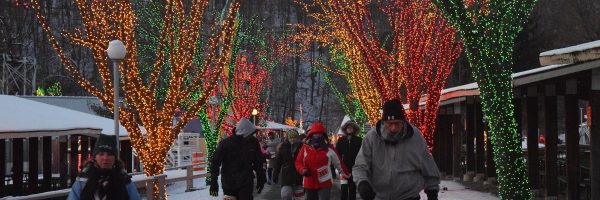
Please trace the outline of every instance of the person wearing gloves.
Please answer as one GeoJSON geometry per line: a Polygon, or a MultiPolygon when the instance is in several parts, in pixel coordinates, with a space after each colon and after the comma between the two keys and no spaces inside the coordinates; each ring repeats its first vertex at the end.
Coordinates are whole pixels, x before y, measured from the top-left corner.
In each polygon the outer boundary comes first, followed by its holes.
{"type": "MultiPolygon", "coordinates": [[[[350,173],[352,173],[352,167],[354,166],[356,157],[361,147],[362,139],[358,135],[360,129],[357,123],[352,121],[348,121],[341,127],[341,131],[344,133],[342,137],[339,138],[336,144],[336,148],[344,163],[347,168],[350,169],[350,173]]],[[[353,177],[349,177],[346,184],[341,184],[341,200],[356,200],[356,185],[352,178],[353,177]]]]}
{"type": "Polygon", "coordinates": [[[97,199],[110,200],[141,200],[140,196],[135,186],[123,166],[122,162],[116,159],[117,152],[116,147],[116,139],[112,136],[100,135],[94,146],[92,159],[84,165],[80,175],[76,179],[66,200],[93,200],[97,199]]]}
{"type": "Polygon", "coordinates": [[[302,190],[302,177],[295,169],[295,161],[300,150],[302,146],[302,143],[299,139],[299,133],[295,130],[290,130],[286,132],[288,139],[279,145],[277,151],[274,161],[273,181],[276,183],[280,182],[281,188],[281,196],[282,200],[292,200],[294,195],[293,195],[295,191],[302,190]]]}
{"type": "Polygon", "coordinates": [[[384,102],[383,111],[383,117],[377,124],[375,129],[371,129],[363,139],[361,148],[356,158],[352,173],[355,183],[357,183],[360,196],[365,200],[386,200],[390,199],[399,200],[420,200],[419,191],[424,190],[427,195],[428,200],[437,200],[439,190],[440,174],[436,164],[428,150],[426,143],[422,134],[418,129],[407,122],[405,116],[402,103],[397,99],[384,102]]]}
{"type": "Polygon", "coordinates": [[[326,130],[321,122],[316,122],[311,125],[310,131],[309,129],[306,142],[301,148],[295,162],[295,169],[304,177],[303,180],[304,187],[307,195],[307,200],[330,200],[330,191],[333,184],[332,175],[330,165],[334,165],[336,169],[340,171],[345,178],[351,176],[334,148],[327,143],[326,138],[326,130]]]}
{"type": "Polygon", "coordinates": [[[256,188],[258,193],[261,192],[266,181],[266,177],[263,168],[264,160],[258,140],[253,136],[258,130],[255,125],[247,119],[242,118],[233,130],[233,135],[220,142],[212,158],[210,193],[211,196],[218,196],[219,186],[217,180],[220,173],[223,192],[225,196],[233,197],[238,200],[253,200],[254,173],[256,173],[257,184],[256,188]]]}

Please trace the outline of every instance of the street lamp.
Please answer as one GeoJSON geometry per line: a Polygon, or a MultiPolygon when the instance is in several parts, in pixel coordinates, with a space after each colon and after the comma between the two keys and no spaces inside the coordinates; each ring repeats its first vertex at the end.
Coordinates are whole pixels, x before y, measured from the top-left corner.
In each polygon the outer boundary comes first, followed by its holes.
{"type": "Polygon", "coordinates": [[[215,112],[216,112],[216,106],[221,104],[221,100],[222,101],[220,96],[216,95],[217,96],[212,96],[208,99],[208,103],[212,106],[212,110],[211,125],[212,131],[216,130],[216,118],[217,116],[215,112]]]}
{"type": "Polygon", "coordinates": [[[119,74],[119,65],[120,61],[124,58],[126,54],[126,50],[125,46],[122,41],[118,40],[114,40],[109,42],[107,52],[109,59],[113,62],[114,86],[114,102],[113,106],[114,110],[114,125],[115,129],[114,132],[116,140],[116,150],[117,154],[116,156],[118,160],[120,152],[119,133],[119,85],[120,81],[119,74]]]}
{"type": "Polygon", "coordinates": [[[252,113],[253,117],[253,123],[256,127],[256,115],[258,114],[258,110],[257,109],[253,109],[252,113]]]}

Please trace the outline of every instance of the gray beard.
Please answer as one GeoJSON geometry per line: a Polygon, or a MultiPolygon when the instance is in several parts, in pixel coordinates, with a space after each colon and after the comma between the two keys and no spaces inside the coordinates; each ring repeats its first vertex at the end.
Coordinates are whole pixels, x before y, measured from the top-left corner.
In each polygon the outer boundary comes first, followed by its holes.
{"type": "Polygon", "coordinates": [[[390,142],[394,144],[400,141],[403,135],[403,132],[397,133],[392,133],[387,129],[383,127],[381,127],[381,133],[384,140],[390,142]]]}

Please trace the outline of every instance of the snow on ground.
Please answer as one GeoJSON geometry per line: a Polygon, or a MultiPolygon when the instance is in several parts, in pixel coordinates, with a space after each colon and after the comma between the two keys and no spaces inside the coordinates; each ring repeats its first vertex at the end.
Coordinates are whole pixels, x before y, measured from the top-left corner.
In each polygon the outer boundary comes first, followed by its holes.
{"type": "MultiPolygon", "coordinates": [[[[463,185],[457,182],[451,181],[442,181],[440,185],[440,189],[445,187],[449,190],[440,190],[438,195],[438,199],[449,200],[468,200],[466,199],[473,200],[499,200],[499,198],[490,193],[476,191],[468,189],[463,185]]],[[[425,193],[421,191],[421,199],[427,199],[425,193]]]]}
{"type": "MultiPolygon", "coordinates": [[[[168,199],[173,200],[187,200],[191,199],[204,200],[211,200],[222,199],[223,193],[221,187],[219,190],[219,197],[211,197],[209,194],[209,190],[208,186],[206,186],[204,177],[194,180],[194,189],[199,189],[191,192],[185,192],[185,182],[179,182],[172,185],[168,186],[167,190],[168,194],[168,199]]],[[[439,194],[439,199],[450,200],[463,200],[467,199],[488,200],[498,200],[499,198],[489,193],[481,192],[468,189],[464,186],[459,183],[452,181],[443,181],[440,185],[441,188],[447,187],[449,190],[441,190],[439,194]]],[[[421,191],[421,198],[426,200],[426,195],[421,191]]],[[[336,199],[339,197],[333,197],[330,199],[336,199]]],[[[266,188],[270,186],[265,185],[266,188]]],[[[276,197],[275,199],[280,199],[276,197]]]]}
{"type": "MultiPolygon", "coordinates": [[[[175,183],[167,187],[168,200],[192,200],[190,199],[199,200],[210,200],[223,199],[223,193],[222,188],[219,188],[219,197],[214,197],[210,196],[209,191],[209,186],[206,187],[205,178],[199,178],[194,180],[193,185],[195,190],[191,192],[185,192],[186,188],[186,182],[184,181],[175,183]]],[[[221,185],[220,182],[219,180],[219,185],[221,185]]]]}

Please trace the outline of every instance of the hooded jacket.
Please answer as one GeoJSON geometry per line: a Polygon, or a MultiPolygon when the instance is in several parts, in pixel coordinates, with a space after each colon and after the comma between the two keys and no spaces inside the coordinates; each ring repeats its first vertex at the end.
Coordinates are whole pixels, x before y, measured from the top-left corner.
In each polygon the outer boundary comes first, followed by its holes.
{"type": "Polygon", "coordinates": [[[376,194],[375,199],[382,200],[394,200],[418,197],[421,190],[439,190],[440,177],[438,168],[427,148],[426,143],[420,131],[415,127],[406,122],[399,141],[395,144],[391,144],[384,140],[382,122],[378,122],[376,128],[369,131],[363,140],[361,150],[358,152],[352,174],[354,179],[358,186],[362,181],[368,181],[376,194]]]}
{"type": "Polygon", "coordinates": [[[285,141],[279,145],[275,160],[273,176],[278,178],[282,186],[298,186],[302,185],[302,176],[296,171],[295,166],[295,161],[302,145],[300,142],[292,143],[285,141]]]}
{"type": "Polygon", "coordinates": [[[255,172],[258,184],[266,182],[265,171],[262,169],[264,160],[258,140],[255,137],[251,136],[257,129],[252,123],[248,123],[244,118],[236,126],[235,132],[232,136],[225,139],[220,142],[213,156],[211,168],[211,177],[216,181],[220,173],[221,176],[222,189],[233,190],[239,189],[247,185],[253,184],[254,174],[255,172]]]}
{"type": "Polygon", "coordinates": [[[336,144],[336,148],[343,161],[346,166],[352,174],[352,167],[354,166],[356,157],[361,147],[362,139],[357,136],[357,134],[360,130],[357,124],[353,122],[346,122],[341,128],[344,133],[347,127],[352,126],[356,132],[351,136],[346,135],[338,139],[336,144]]]}
{"type": "Polygon", "coordinates": [[[344,176],[349,177],[350,174],[343,163],[341,161],[339,156],[333,147],[329,146],[322,148],[315,148],[305,143],[300,150],[295,162],[296,170],[300,173],[307,169],[310,173],[310,176],[305,176],[303,180],[303,185],[305,189],[319,189],[333,186],[332,177],[331,167],[332,163],[334,167],[341,172],[343,172],[344,176]]]}

